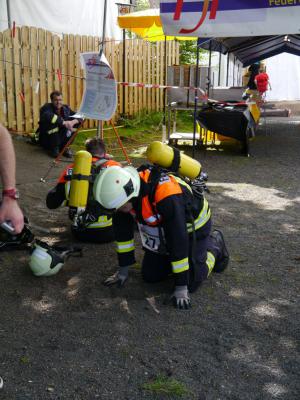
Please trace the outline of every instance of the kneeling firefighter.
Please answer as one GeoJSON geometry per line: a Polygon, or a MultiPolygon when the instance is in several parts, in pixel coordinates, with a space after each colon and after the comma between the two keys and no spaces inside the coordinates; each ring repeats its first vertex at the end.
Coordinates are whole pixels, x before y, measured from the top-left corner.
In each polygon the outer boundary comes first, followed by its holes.
{"type": "MultiPolygon", "coordinates": [[[[76,208],[72,206],[72,199],[70,199],[70,190],[72,177],[77,166],[71,163],[62,173],[59,178],[57,184],[48,194],[46,200],[47,207],[51,209],[57,208],[63,205],[69,206],[69,216],[72,221],[71,227],[72,233],[76,239],[85,242],[104,243],[112,241],[114,239],[112,223],[112,217],[110,213],[105,213],[99,204],[93,200],[91,191],[91,185],[89,185],[89,176],[83,174],[81,169],[79,175],[77,170],[77,179],[83,179],[80,181],[76,180],[75,184],[78,183],[76,190],[81,191],[86,191],[87,204],[84,211],[79,217],[76,213],[76,208]]],[[[86,141],[85,145],[87,152],[77,152],[75,159],[76,164],[76,157],[80,160],[79,165],[85,163],[88,165],[83,165],[83,170],[87,170],[86,174],[90,174],[90,167],[88,163],[92,162],[92,174],[95,174],[102,170],[112,166],[121,166],[118,162],[112,160],[107,156],[104,141],[98,138],[93,138],[86,141]],[[92,155],[92,157],[88,153],[92,155]]],[[[84,197],[85,193],[78,194],[84,197]]]]}
{"type": "Polygon", "coordinates": [[[211,272],[221,272],[227,267],[229,256],[221,231],[214,231],[211,235],[211,212],[207,201],[203,195],[203,191],[199,190],[201,179],[193,179],[200,176],[201,165],[196,161],[174,149],[159,142],[154,142],[148,147],[147,154],[149,160],[163,166],[166,170],[154,165],[143,166],[137,170],[132,167],[123,167],[116,166],[100,172],[94,184],[94,197],[105,209],[116,210],[113,219],[113,223],[117,245],[119,268],[115,274],[104,281],[105,285],[110,286],[115,284],[123,286],[128,277],[128,268],[135,263],[134,246],[134,219],[137,221],[143,246],[145,253],[142,264],[142,277],[147,282],[156,282],[165,279],[172,271],[175,277],[175,287],[172,297],[174,307],[187,309],[191,306],[189,294],[195,291],[211,272]],[[171,173],[170,170],[180,173],[182,178],[171,173]],[[190,180],[182,177],[189,176],[190,180]]]}

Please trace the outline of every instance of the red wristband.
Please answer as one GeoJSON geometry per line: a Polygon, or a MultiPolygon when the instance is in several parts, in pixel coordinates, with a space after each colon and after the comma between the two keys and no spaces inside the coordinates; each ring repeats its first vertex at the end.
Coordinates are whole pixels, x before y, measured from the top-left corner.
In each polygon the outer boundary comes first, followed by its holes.
{"type": "Polygon", "coordinates": [[[15,200],[19,199],[19,193],[17,189],[13,188],[11,189],[4,189],[2,192],[2,196],[4,197],[8,197],[15,200]]]}

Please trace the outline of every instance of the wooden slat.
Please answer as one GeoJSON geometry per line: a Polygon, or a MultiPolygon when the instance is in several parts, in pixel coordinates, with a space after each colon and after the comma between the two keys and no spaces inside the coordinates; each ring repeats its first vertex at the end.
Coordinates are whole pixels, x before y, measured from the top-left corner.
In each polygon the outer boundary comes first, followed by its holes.
{"type": "Polygon", "coordinates": [[[174,63],[173,64],[172,53],[172,41],[169,41],[168,44],[168,66],[172,66],[174,63]]]}
{"type": "MultiPolygon", "coordinates": [[[[147,57],[146,61],[147,65],[146,69],[147,71],[147,83],[152,83],[151,66],[151,49],[152,45],[149,43],[151,42],[147,42],[147,57]]],[[[152,100],[152,89],[147,89],[147,108],[148,114],[151,110],[152,100]]]]}
{"type": "MultiPolygon", "coordinates": [[[[154,44],[152,45],[151,54],[151,58],[152,72],[151,70],[152,78],[152,83],[155,84],[156,82],[156,65],[155,61],[156,51],[156,44],[154,44]]],[[[152,90],[151,88],[152,94],[152,99],[151,110],[154,111],[156,107],[156,95],[157,89],[153,88],[152,90]]]]}
{"type": "MultiPolygon", "coordinates": [[[[88,50],[88,37],[85,35],[81,37],[81,53],[87,52],[88,50]]],[[[89,126],[89,124],[87,120],[85,120],[83,125],[84,129],[87,129],[89,126]]],[[[82,88],[81,97],[83,96],[84,86],[84,81],[83,79],[81,80],[82,84],[82,88]]],[[[84,76],[84,71],[81,67],[80,71],[80,75],[82,79],[84,76]]]]}
{"type": "Polygon", "coordinates": [[[75,78],[76,97],[75,102],[75,109],[73,110],[77,111],[79,108],[81,103],[82,95],[82,83],[80,78],[81,76],[80,56],[81,38],[78,34],[75,37],[75,78]]]}
{"type": "Polygon", "coordinates": [[[46,32],[46,64],[47,84],[47,98],[49,102],[50,100],[50,95],[51,93],[54,89],[54,83],[53,62],[53,53],[52,36],[51,32],[46,32]]]}
{"type": "Polygon", "coordinates": [[[37,36],[39,31],[35,28],[30,28],[30,33],[31,55],[31,62],[32,70],[31,68],[32,80],[32,99],[33,121],[33,125],[32,130],[36,130],[38,126],[39,116],[39,106],[40,108],[39,99],[39,93],[38,64],[38,58],[37,56],[38,40],[37,36]]]}
{"type": "Polygon", "coordinates": [[[30,53],[30,38],[29,34],[30,32],[28,27],[22,27],[21,30],[22,43],[23,53],[23,80],[24,88],[23,92],[24,94],[25,116],[25,131],[30,132],[33,126],[32,109],[31,105],[32,105],[31,81],[31,76],[30,53]]]}
{"type": "MultiPolygon", "coordinates": [[[[146,84],[147,82],[147,43],[146,41],[142,41],[142,82],[146,84]]],[[[142,108],[144,111],[147,107],[147,89],[143,88],[142,91],[142,108]]]]}
{"type": "MultiPolygon", "coordinates": [[[[141,83],[143,83],[143,41],[141,40],[139,40],[138,53],[138,81],[141,83]]],[[[139,98],[138,105],[138,110],[140,113],[143,109],[143,90],[142,88],[138,88],[138,100],[139,98]]]]}
{"type": "Polygon", "coordinates": [[[59,78],[59,71],[61,74],[60,54],[61,50],[60,43],[60,38],[56,35],[54,35],[52,40],[53,42],[53,63],[54,83],[54,89],[60,91],[61,91],[61,82],[59,78]]]}
{"type": "MultiPolygon", "coordinates": [[[[163,41],[161,42],[160,43],[160,83],[161,85],[165,85],[165,65],[166,61],[165,56],[165,42],[163,41]]],[[[164,104],[164,90],[162,89],[159,90],[160,98],[160,111],[164,110],[163,109],[164,104]]]]}
{"type": "Polygon", "coordinates": [[[6,108],[7,110],[6,103],[6,93],[5,86],[6,88],[5,74],[4,53],[4,38],[2,32],[0,32],[0,119],[1,123],[5,126],[7,126],[7,115],[6,108]]]}
{"type": "MultiPolygon", "coordinates": [[[[15,94],[14,78],[13,73],[14,64],[13,66],[13,54],[12,43],[11,32],[12,31],[8,30],[4,32],[5,60],[6,61],[5,66],[6,82],[7,104],[7,119],[9,129],[16,129],[16,115],[15,98],[14,94],[15,94]]],[[[20,94],[16,94],[18,97],[17,101],[21,101],[19,95],[20,94]]]]}
{"type": "Polygon", "coordinates": [[[16,100],[16,128],[18,132],[24,132],[24,105],[19,96],[18,93],[23,93],[22,80],[22,72],[21,65],[20,48],[21,50],[20,41],[20,30],[18,27],[15,32],[15,36],[13,39],[13,51],[14,69],[13,67],[14,73],[15,86],[16,100]]]}
{"type": "MultiPolygon", "coordinates": [[[[111,64],[114,74],[116,82],[120,81],[119,80],[118,60],[118,50],[119,48],[115,41],[112,41],[111,47],[112,57],[112,64],[111,64]]],[[[117,119],[119,114],[119,107],[117,103],[117,108],[113,120],[117,119]]],[[[117,95],[118,93],[118,84],[117,86],[117,95]]]]}
{"type": "Polygon", "coordinates": [[[46,70],[46,35],[44,30],[40,29],[38,31],[38,47],[39,69],[39,93],[40,105],[41,105],[45,104],[48,100],[47,91],[47,84],[46,79],[47,75],[46,70]]]}
{"type": "Polygon", "coordinates": [[[68,70],[70,86],[69,87],[69,104],[72,109],[75,109],[75,100],[76,86],[74,75],[75,77],[75,72],[74,47],[74,35],[70,34],[69,37],[68,58],[69,63],[68,64],[68,70]]]}
{"type": "MultiPolygon", "coordinates": [[[[158,42],[156,46],[156,69],[157,67],[156,76],[156,82],[159,86],[161,83],[161,71],[160,67],[162,58],[161,55],[161,48],[162,42],[158,42]]],[[[160,93],[161,95],[161,89],[156,89],[156,111],[159,111],[161,106],[161,98],[160,93]]]]}
{"type": "MultiPolygon", "coordinates": [[[[116,77],[116,81],[118,82],[122,82],[123,80],[123,72],[122,74],[123,68],[123,42],[115,43],[115,60],[114,64],[116,72],[117,72],[116,77]]],[[[118,100],[118,105],[117,114],[119,115],[123,113],[123,86],[118,84],[117,86],[118,100]]]]}
{"type": "Polygon", "coordinates": [[[69,105],[69,92],[68,87],[69,87],[68,66],[68,35],[64,34],[61,43],[61,55],[62,61],[61,65],[62,79],[62,91],[64,102],[69,105]]]}

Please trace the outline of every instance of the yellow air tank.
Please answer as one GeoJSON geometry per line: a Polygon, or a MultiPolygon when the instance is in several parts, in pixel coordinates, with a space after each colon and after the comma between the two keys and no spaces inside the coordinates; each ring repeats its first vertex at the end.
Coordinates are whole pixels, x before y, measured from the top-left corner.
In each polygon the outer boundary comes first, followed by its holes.
{"type": "Polygon", "coordinates": [[[92,156],[89,152],[82,150],[76,153],[70,189],[69,207],[85,208],[87,204],[89,187],[89,181],[88,179],[91,173],[92,156]]]}
{"type": "MultiPolygon", "coordinates": [[[[148,147],[146,152],[147,158],[151,163],[156,164],[164,168],[170,168],[174,159],[174,149],[171,147],[159,141],[153,141],[148,147]]],[[[198,177],[201,171],[201,164],[196,160],[184,154],[180,153],[180,156],[178,173],[182,176],[192,179],[198,177]]]]}

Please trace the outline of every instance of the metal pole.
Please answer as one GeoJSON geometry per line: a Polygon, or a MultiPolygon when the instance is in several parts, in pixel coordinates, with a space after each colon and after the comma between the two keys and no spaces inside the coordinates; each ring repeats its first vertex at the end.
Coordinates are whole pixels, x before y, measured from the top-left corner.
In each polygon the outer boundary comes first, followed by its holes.
{"type": "MultiPolygon", "coordinates": [[[[124,28],[123,31],[123,55],[122,59],[123,69],[122,78],[124,83],[126,79],[126,53],[125,55],[126,47],[125,41],[126,39],[126,32],[124,28]]],[[[125,114],[125,88],[123,85],[122,92],[122,99],[123,107],[122,112],[124,116],[125,114]]]]}
{"type": "Polygon", "coordinates": [[[207,84],[207,92],[208,98],[210,94],[211,80],[211,63],[212,49],[211,51],[212,46],[212,42],[210,40],[209,49],[209,65],[208,69],[207,84]]]}
{"type": "Polygon", "coordinates": [[[233,86],[235,86],[235,69],[236,57],[234,56],[233,71],[233,86]]]}
{"type": "MultiPolygon", "coordinates": [[[[163,118],[162,137],[162,141],[165,141],[166,139],[166,101],[167,97],[166,92],[167,94],[167,90],[165,87],[163,90],[163,118]]],[[[165,65],[164,72],[164,84],[167,85],[167,38],[165,35],[164,46],[164,67],[165,65]]]]}
{"type": "MultiPolygon", "coordinates": [[[[104,50],[105,42],[106,23],[107,7],[107,0],[105,0],[104,3],[103,23],[102,36],[102,42],[99,51],[99,55],[100,61],[104,50]]],[[[103,131],[103,121],[98,121],[97,130],[97,138],[102,137],[103,131]]]]}
{"type": "Polygon", "coordinates": [[[220,86],[221,82],[221,69],[222,55],[220,51],[219,56],[219,63],[218,78],[218,86],[220,86]]]}
{"type": "Polygon", "coordinates": [[[227,55],[227,66],[226,81],[226,86],[228,87],[229,70],[229,60],[230,62],[229,58],[230,54],[229,52],[227,55]]]}
{"type": "Polygon", "coordinates": [[[10,5],[10,0],[8,0],[6,1],[7,11],[8,27],[10,30],[11,28],[11,20],[10,5]]]}
{"type": "Polygon", "coordinates": [[[192,154],[193,158],[195,158],[195,154],[196,136],[196,122],[197,112],[198,96],[199,76],[199,57],[200,47],[197,40],[197,50],[196,69],[195,88],[194,110],[193,138],[193,145],[192,154]]]}

